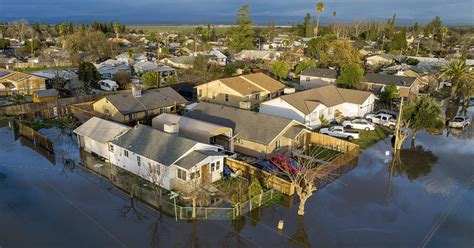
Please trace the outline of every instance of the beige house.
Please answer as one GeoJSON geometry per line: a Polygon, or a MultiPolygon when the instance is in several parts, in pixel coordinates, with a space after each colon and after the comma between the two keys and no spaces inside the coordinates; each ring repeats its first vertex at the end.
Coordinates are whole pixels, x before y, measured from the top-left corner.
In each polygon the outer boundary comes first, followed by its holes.
{"type": "Polygon", "coordinates": [[[309,131],[304,125],[294,120],[236,108],[209,103],[201,102],[185,114],[186,117],[208,122],[218,125],[232,128],[233,134],[234,151],[249,156],[260,158],[270,158],[278,153],[284,153],[291,152],[292,150],[301,148],[306,145],[306,136],[309,131]]]}
{"type": "Polygon", "coordinates": [[[416,77],[410,77],[406,76],[394,75],[375,73],[367,73],[364,79],[361,83],[363,88],[374,93],[374,94],[378,94],[382,91],[385,86],[393,84],[396,85],[399,91],[399,95],[402,97],[412,97],[418,95],[422,83],[420,79],[416,77]]]}
{"type": "Polygon", "coordinates": [[[240,75],[242,76],[220,79],[196,86],[198,100],[230,106],[239,107],[245,109],[250,109],[262,102],[282,95],[285,85],[263,73],[254,73],[256,74],[240,75]]]}
{"type": "Polygon", "coordinates": [[[118,122],[127,123],[145,120],[153,117],[162,113],[175,113],[185,105],[187,101],[173,89],[169,87],[147,90],[142,92],[139,88],[134,87],[133,93],[124,93],[112,95],[109,95],[93,103],[93,110],[102,114],[118,122]]]}
{"type": "Polygon", "coordinates": [[[0,68],[0,92],[15,92],[27,95],[31,95],[38,90],[42,90],[46,89],[46,78],[37,76],[30,74],[0,68]]]}

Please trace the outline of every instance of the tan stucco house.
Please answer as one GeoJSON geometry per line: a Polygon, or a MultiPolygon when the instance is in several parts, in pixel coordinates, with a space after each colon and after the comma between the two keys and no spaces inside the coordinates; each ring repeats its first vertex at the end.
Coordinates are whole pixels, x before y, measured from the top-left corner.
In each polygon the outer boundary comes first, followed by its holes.
{"type": "Polygon", "coordinates": [[[202,101],[184,115],[187,117],[227,127],[232,128],[234,136],[233,139],[234,151],[249,156],[260,158],[269,158],[278,153],[282,153],[291,152],[292,150],[301,148],[305,145],[306,139],[306,135],[309,131],[304,125],[294,120],[241,109],[233,107],[226,106],[203,102],[202,101]]]}
{"type": "Polygon", "coordinates": [[[42,90],[46,89],[46,78],[37,76],[30,74],[0,68],[0,91],[9,92],[16,92],[21,94],[30,95],[34,92],[38,90],[42,90]]]}
{"type": "Polygon", "coordinates": [[[196,86],[198,100],[230,106],[238,107],[246,109],[250,109],[262,102],[282,95],[285,85],[263,73],[254,73],[256,74],[251,74],[234,77],[220,79],[196,86]]]}

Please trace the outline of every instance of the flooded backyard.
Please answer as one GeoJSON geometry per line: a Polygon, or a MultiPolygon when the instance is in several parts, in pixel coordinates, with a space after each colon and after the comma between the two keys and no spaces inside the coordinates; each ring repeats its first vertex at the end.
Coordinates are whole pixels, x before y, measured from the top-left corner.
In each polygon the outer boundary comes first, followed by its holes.
{"type": "Polygon", "coordinates": [[[391,150],[390,137],[362,151],[357,166],[343,175],[336,181],[324,187],[307,201],[305,217],[297,217],[297,200],[286,199],[283,203],[255,210],[239,220],[231,221],[212,220],[200,221],[177,221],[172,217],[160,213],[141,203],[132,204],[128,195],[119,190],[106,179],[95,174],[82,167],[61,164],[64,156],[79,161],[79,154],[74,140],[54,129],[40,131],[59,144],[54,155],[36,147],[29,141],[22,138],[16,139],[6,122],[0,128],[0,247],[223,247],[474,247],[474,215],[472,211],[474,204],[474,134],[473,129],[444,131],[443,135],[418,134],[414,145],[408,139],[398,163],[392,167],[391,156],[386,156],[386,151],[391,150]],[[276,227],[279,220],[285,220],[283,231],[278,231],[276,227]]]}

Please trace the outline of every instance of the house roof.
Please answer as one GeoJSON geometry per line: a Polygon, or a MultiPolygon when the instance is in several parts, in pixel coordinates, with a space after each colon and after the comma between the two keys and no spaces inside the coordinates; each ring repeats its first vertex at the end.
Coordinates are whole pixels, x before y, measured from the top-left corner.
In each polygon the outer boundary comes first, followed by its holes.
{"type": "Polygon", "coordinates": [[[210,137],[228,133],[232,134],[232,129],[227,127],[187,117],[174,114],[164,113],[152,119],[152,124],[154,128],[158,128],[159,130],[163,130],[163,124],[173,124],[177,123],[179,125],[179,129],[187,130],[196,133],[205,137],[210,137]]]}
{"type": "Polygon", "coordinates": [[[87,121],[83,124],[74,130],[74,134],[75,133],[82,136],[89,137],[95,140],[103,143],[108,142],[112,140],[116,137],[130,129],[130,127],[111,121],[95,117],[93,117],[87,121]]]}
{"type": "Polygon", "coordinates": [[[347,102],[357,104],[361,104],[373,93],[369,92],[347,89],[338,88],[332,85],[328,85],[321,87],[307,90],[299,92],[292,94],[282,96],[281,99],[283,100],[305,114],[308,114],[312,112],[321,104],[330,107],[338,105],[347,102]]]}
{"type": "Polygon", "coordinates": [[[260,73],[249,74],[240,76],[241,77],[248,80],[257,85],[263,88],[268,91],[273,92],[279,91],[285,88],[285,85],[265,74],[260,72],[260,73]]]}
{"type": "Polygon", "coordinates": [[[293,122],[293,120],[269,115],[265,114],[236,108],[214,104],[204,102],[200,102],[191,110],[184,115],[188,117],[232,128],[234,135],[240,138],[262,144],[269,144],[286,128],[293,122]]]}
{"type": "Polygon", "coordinates": [[[244,79],[239,77],[230,77],[232,78],[227,78],[219,79],[220,83],[221,82],[230,88],[236,91],[240,94],[244,96],[250,95],[254,93],[261,92],[262,90],[256,86],[250,83],[244,79]]]}
{"type": "Polygon", "coordinates": [[[366,73],[364,81],[370,83],[382,84],[387,85],[394,84],[398,86],[410,87],[415,81],[416,79],[415,77],[411,77],[394,75],[375,73],[366,73]]]}
{"type": "Polygon", "coordinates": [[[113,140],[112,143],[120,147],[122,147],[139,155],[160,163],[167,166],[171,165],[193,148],[198,142],[185,138],[160,131],[159,131],[148,126],[139,124],[139,125],[131,129],[121,136],[113,140]]]}
{"type": "Polygon", "coordinates": [[[337,71],[337,70],[321,68],[312,67],[304,70],[299,74],[302,76],[309,76],[327,78],[331,78],[336,79],[338,74],[337,71]]]}
{"type": "Polygon", "coordinates": [[[176,165],[185,169],[189,169],[191,168],[205,159],[210,156],[223,156],[225,155],[221,153],[216,151],[206,150],[195,150],[190,153],[176,162],[176,165]]]}
{"type": "Polygon", "coordinates": [[[165,88],[152,89],[144,91],[140,97],[135,97],[129,92],[120,94],[108,95],[105,98],[113,105],[118,109],[120,113],[125,114],[144,111],[164,107],[171,106],[175,104],[180,104],[185,103],[188,101],[174,90],[170,87],[163,87],[165,88]]]}
{"type": "Polygon", "coordinates": [[[58,96],[58,91],[55,89],[46,89],[44,90],[37,90],[33,93],[39,98],[50,97],[54,96],[58,96]]]}
{"type": "Polygon", "coordinates": [[[181,64],[192,64],[195,58],[194,56],[180,56],[178,57],[174,57],[166,58],[170,61],[174,63],[181,64]]]}

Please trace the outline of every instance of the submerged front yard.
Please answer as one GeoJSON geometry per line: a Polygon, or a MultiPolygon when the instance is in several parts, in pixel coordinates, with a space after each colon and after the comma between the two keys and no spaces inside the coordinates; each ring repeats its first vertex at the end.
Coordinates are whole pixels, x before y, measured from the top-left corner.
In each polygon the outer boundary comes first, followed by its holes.
{"type": "Polygon", "coordinates": [[[373,145],[381,140],[383,140],[392,133],[391,132],[390,130],[384,127],[377,125],[376,126],[375,130],[371,131],[360,130],[360,139],[356,140],[353,140],[352,142],[359,145],[361,149],[365,149],[373,145]]]}

